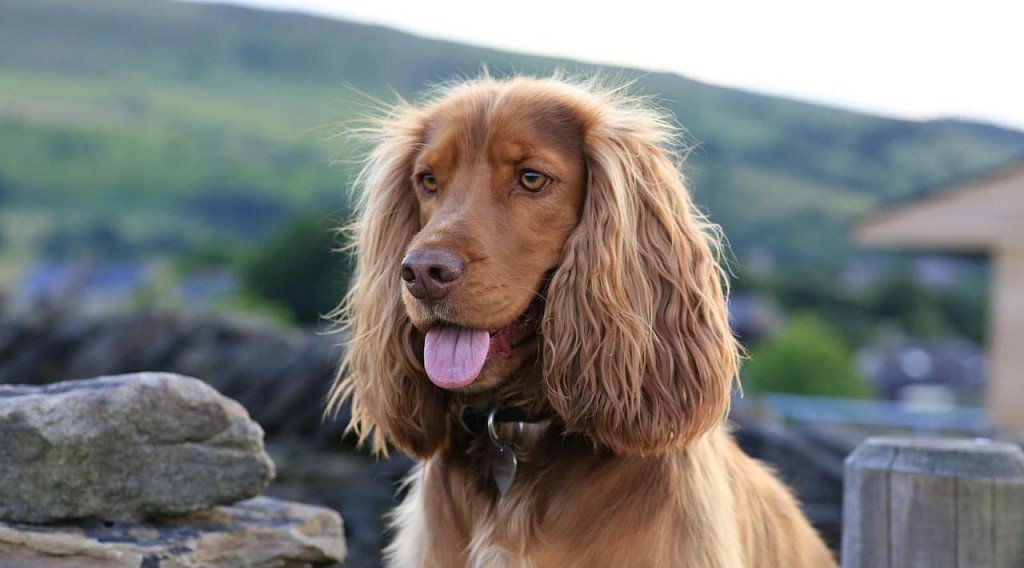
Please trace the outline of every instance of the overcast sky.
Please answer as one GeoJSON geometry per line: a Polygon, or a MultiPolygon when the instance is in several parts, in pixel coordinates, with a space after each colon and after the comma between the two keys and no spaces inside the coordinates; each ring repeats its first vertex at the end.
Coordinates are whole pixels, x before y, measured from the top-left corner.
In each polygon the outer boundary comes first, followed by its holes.
{"type": "Polygon", "coordinates": [[[307,12],[393,27],[420,35],[520,52],[565,57],[585,61],[672,72],[711,83],[808,100],[880,114],[919,119],[950,116],[978,120],[1024,130],[1024,4],[1021,0],[917,1],[904,0],[840,2],[832,0],[705,0],[701,1],[637,0],[610,3],[543,0],[488,2],[422,1],[232,0],[239,4],[307,12]]]}

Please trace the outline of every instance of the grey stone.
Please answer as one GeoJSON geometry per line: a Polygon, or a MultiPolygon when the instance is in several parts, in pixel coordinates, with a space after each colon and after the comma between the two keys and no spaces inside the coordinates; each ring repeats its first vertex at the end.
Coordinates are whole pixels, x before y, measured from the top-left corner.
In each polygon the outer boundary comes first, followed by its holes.
{"type": "Polygon", "coordinates": [[[272,567],[305,566],[336,563],[345,560],[346,546],[341,517],[334,510],[261,497],[230,505],[195,512],[179,517],[154,519],[150,521],[106,523],[96,521],[35,525],[0,522],[0,565],[13,568],[100,567],[149,567],[172,568],[195,567],[272,567]]]}
{"type": "Polygon", "coordinates": [[[199,380],[170,373],[140,373],[50,384],[46,386],[0,385],[0,520],[35,522],[80,518],[111,520],[136,520],[155,515],[181,514],[219,504],[231,503],[260,494],[274,477],[274,465],[263,446],[263,432],[240,405],[199,380]]]}

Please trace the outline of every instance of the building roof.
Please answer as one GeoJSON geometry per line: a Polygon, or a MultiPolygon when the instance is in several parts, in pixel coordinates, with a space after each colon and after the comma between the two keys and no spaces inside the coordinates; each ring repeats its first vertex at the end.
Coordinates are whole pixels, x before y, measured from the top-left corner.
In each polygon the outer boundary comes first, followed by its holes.
{"type": "Polygon", "coordinates": [[[1008,166],[942,187],[921,198],[882,209],[859,223],[855,231],[856,242],[863,246],[894,249],[937,250],[980,252],[1000,248],[1024,248],[1024,160],[1017,160],[1008,166]]]}

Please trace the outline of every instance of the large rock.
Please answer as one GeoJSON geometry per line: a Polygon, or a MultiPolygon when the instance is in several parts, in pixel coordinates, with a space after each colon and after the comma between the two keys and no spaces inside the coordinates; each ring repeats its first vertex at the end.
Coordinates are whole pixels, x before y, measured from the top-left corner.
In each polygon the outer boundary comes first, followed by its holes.
{"type": "Polygon", "coordinates": [[[142,373],[50,384],[46,386],[0,386],[0,520],[38,522],[75,518],[114,520],[142,519],[154,515],[182,514],[213,505],[231,503],[260,494],[274,477],[274,466],[263,446],[263,432],[240,405],[199,380],[169,373],[142,373]]]}
{"type": "Polygon", "coordinates": [[[341,518],[337,513],[329,509],[261,497],[231,505],[196,512],[180,517],[142,522],[107,523],[96,521],[41,526],[0,522],[0,566],[43,568],[56,567],[90,568],[95,567],[169,568],[188,567],[264,567],[305,566],[341,562],[345,555],[345,542],[341,518]]]}

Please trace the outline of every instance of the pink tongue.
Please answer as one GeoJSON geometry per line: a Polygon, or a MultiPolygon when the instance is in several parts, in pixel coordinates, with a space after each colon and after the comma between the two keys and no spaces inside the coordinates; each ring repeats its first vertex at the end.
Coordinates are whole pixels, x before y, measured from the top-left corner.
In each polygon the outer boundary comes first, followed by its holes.
{"type": "Polygon", "coordinates": [[[446,326],[428,331],[425,338],[424,359],[426,372],[431,381],[438,386],[446,389],[457,388],[469,385],[475,380],[483,366],[490,346],[489,332],[453,326],[446,326]]]}

